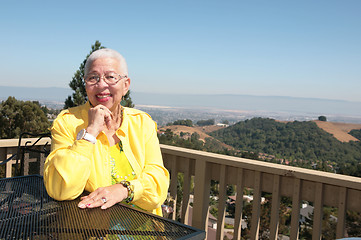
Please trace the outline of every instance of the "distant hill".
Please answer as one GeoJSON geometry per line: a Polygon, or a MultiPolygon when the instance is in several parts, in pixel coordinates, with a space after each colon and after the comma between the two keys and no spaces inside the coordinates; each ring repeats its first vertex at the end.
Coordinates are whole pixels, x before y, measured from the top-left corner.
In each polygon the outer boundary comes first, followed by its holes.
{"type": "MultiPolygon", "coordinates": [[[[312,122],[315,122],[319,128],[327,132],[339,141],[341,142],[360,141],[360,140],[349,133],[353,130],[361,130],[361,124],[342,123],[336,122],[325,122],[316,120],[312,122]]],[[[167,129],[169,129],[174,133],[178,135],[182,132],[191,134],[197,132],[200,136],[201,141],[206,139],[204,138],[211,137],[209,133],[222,129],[225,129],[225,127],[215,125],[211,125],[202,127],[198,126],[191,127],[179,125],[172,125],[168,126],[163,126],[158,130],[164,131],[167,129]]],[[[288,122],[283,122],[286,123],[288,122]]]]}
{"type": "Polygon", "coordinates": [[[32,100],[41,101],[39,100],[48,101],[59,101],[64,102],[67,97],[67,96],[72,94],[72,90],[71,89],[54,87],[43,88],[35,87],[18,87],[0,86],[0,100],[3,100],[8,98],[8,96],[14,96],[16,99],[21,100],[32,100]]]}
{"type": "Polygon", "coordinates": [[[311,163],[316,164],[318,169],[332,171],[343,172],[347,174],[361,176],[361,141],[342,142],[338,140],[331,134],[318,127],[316,123],[311,121],[303,122],[290,122],[284,123],[278,122],[272,119],[255,118],[243,121],[229,127],[215,131],[209,134],[220,141],[237,149],[253,152],[264,153],[274,156],[273,162],[282,162],[285,158],[289,161],[291,165],[310,167],[311,163]]]}
{"type": "MultiPolygon", "coordinates": [[[[164,126],[159,129],[160,132],[164,132],[168,129],[170,129],[174,134],[179,135],[184,134],[184,138],[186,138],[190,136],[194,133],[200,134],[199,135],[199,140],[205,142],[207,138],[214,138],[210,136],[207,133],[217,130],[221,129],[222,127],[215,126],[193,127],[186,126],[180,125],[171,125],[169,126],[164,126]]],[[[222,148],[223,147],[229,149],[233,149],[233,147],[227,145],[219,141],[218,142],[222,148]]]]}
{"type": "Polygon", "coordinates": [[[160,128],[161,134],[160,139],[162,143],[184,147],[226,154],[232,153],[237,155],[247,152],[256,154],[261,160],[285,164],[302,167],[334,172],[361,177],[361,124],[345,124],[326,122],[319,126],[320,121],[290,122],[281,122],[265,118],[253,118],[253,119],[242,121],[228,127],[218,127],[214,126],[200,127],[190,127],[178,125],[165,126],[160,128]],[[166,133],[169,130],[174,134],[173,141],[168,137],[172,136],[166,133]],[[201,142],[194,140],[194,134],[196,134],[201,142]],[[346,138],[352,141],[345,141],[346,138]],[[182,137],[183,141],[179,140],[182,137]]]}
{"type": "MultiPolygon", "coordinates": [[[[236,95],[228,94],[217,94],[213,95],[207,94],[178,94],[148,93],[132,91],[131,96],[136,108],[152,111],[152,116],[161,114],[163,115],[176,114],[186,111],[191,116],[197,115],[200,109],[204,112],[211,112],[214,117],[220,119],[224,116],[230,117],[235,116],[238,121],[240,117],[247,118],[255,116],[286,120],[312,120],[321,115],[325,115],[328,119],[332,121],[356,123],[361,123],[361,102],[356,102],[337,100],[305,98],[267,96],[236,95]],[[190,108],[194,112],[188,111],[190,108]],[[148,106],[154,106],[152,109],[148,106]]],[[[36,100],[46,105],[58,106],[58,108],[62,108],[65,100],[73,91],[69,88],[59,88],[53,87],[49,88],[29,87],[16,87],[0,86],[0,100],[5,100],[9,96],[13,96],[19,100],[36,100]]]]}
{"type": "Polygon", "coordinates": [[[356,141],[360,140],[350,134],[351,130],[357,130],[361,129],[361,124],[353,124],[345,123],[331,122],[319,121],[315,121],[318,127],[331,134],[337,139],[342,142],[356,141]]]}
{"type": "Polygon", "coordinates": [[[221,94],[208,95],[206,94],[169,94],[147,93],[132,92],[132,98],[135,104],[158,105],[162,106],[202,108],[206,107],[211,108],[226,109],[230,110],[261,111],[295,114],[341,115],[348,116],[361,116],[361,102],[355,102],[339,100],[308,98],[285,97],[277,96],[259,96],[243,95],[221,94]]]}

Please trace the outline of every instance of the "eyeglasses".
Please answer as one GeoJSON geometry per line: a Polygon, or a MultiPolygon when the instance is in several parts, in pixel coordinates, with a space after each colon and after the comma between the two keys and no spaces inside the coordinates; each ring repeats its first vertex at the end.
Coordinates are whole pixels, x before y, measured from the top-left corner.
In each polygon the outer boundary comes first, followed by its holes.
{"type": "Polygon", "coordinates": [[[114,85],[118,83],[121,79],[126,78],[128,77],[126,75],[122,76],[114,72],[107,72],[109,73],[106,73],[102,76],[97,75],[99,74],[90,74],[85,77],[84,81],[89,84],[93,85],[99,82],[102,77],[106,83],[112,85],[114,85]]]}

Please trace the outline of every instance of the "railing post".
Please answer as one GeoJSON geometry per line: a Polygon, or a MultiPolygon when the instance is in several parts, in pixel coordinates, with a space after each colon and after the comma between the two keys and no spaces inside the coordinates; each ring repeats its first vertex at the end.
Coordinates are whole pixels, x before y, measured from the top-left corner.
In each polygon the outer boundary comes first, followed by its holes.
{"type": "Polygon", "coordinates": [[[277,240],[278,236],[279,218],[280,197],[280,176],[278,175],[274,175],[273,186],[272,197],[272,201],[270,226],[270,239],[277,240]]]}
{"type": "Polygon", "coordinates": [[[175,220],[176,220],[177,210],[177,198],[178,200],[177,191],[178,172],[177,165],[177,160],[176,162],[177,156],[173,155],[167,155],[167,159],[168,161],[168,158],[171,163],[171,169],[170,167],[171,172],[170,191],[170,195],[173,199],[173,208],[172,219],[175,220]]]}
{"type": "Polygon", "coordinates": [[[29,170],[30,158],[29,153],[24,153],[24,157],[22,162],[21,160],[21,175],[29,175],[29,170]]]}
{"type": "Polygon", "coordinates": [[[319,182],[317,184],[316,182],[315,193],[314,212],[312,239],[314,240],[318,239],[317,240],[321,239],[322,233],[322,228],[323,208],[323,184],[319,182]]]}
{"type": "Polygon", "coordinates": [[[220,168],[220,174],[219,191],[218,210],[217,227],[216,238],[219,239],[223,239],[224,235],[224,230],[225,212],[225,208],[227,191],[226,176],[226,165],[221,165],[220,168]]]}
{"type": "Polygon", "coordinates": [[[192,226],[198,228],[202,230],[207,231],[208,217],[209,199],[210,193],[210,173],[208,164],[205,159],[197,159],[195,169],[195,176],[194,199],[194,204],[192,222],[192,226]]]}
{"type": "Polygon", "coordinates": [[[298,178],[294,178],[293,190],[292,203],[291,225],[291,230],[290,239],[292,239],[297,240],[299,236],[299,228],[300,208],[300,201],[301,193],[300,195],[301,185],[301,180],[298,178]]]}
{"type": "Polygon", "coordinates": [[[336,237],[337,239],[342,238],[344,237],[345,233],[345,229],[346,211],[347,193],[347,189],[344,187],[339,187],[340,190],[339,197],[337,220],[336,237]]]}
{"type": "Polygon", "coordinates": [[[182,209],[181,220],[183,223],[188,225],[189,211],[189,206],[190,208],[189,201],[191,180],[190,167],[190,159],[188,158],[184,158],[184,163],[187,167],[185,168],[184,175],[183,192],[182,205],[182,209]]]}
{"type": "Polygon", "coordinates": [[[235,220],[234,231],[234,235],[233,239],[241,240],[242,222],[243,200],[243,188],[244,190],[243,170],[242,168],[238,168],[237,175],[237,187],[236,192],[237,194],[235,206],[235,220]]]}
{"type": "MultiPolygon", "coordinates": [[[[6,165],[5,168],[5,177],[7,178],[12,177],[12,167],[15,162],[15,160],[11,160],[4,165],[6,165]]],[[[11,148],[7,147],[9,148],[6,148],[6,159],[10,158],[17,150],[18,149],[11,148]]],[[[18,157],[17,155],[16,158],[18,157]]]]}
{"type": "Polygon", "coordinates": [[[45,161],[46,161],[46,157],[45,154],[41,153],[40,156],[40,165],[39,167],[40,175],[43,176],[45,161]]]}
{"type": "Polygon", "coordinates": [[[251,234],[251,239],[258,239],[259,233],[260,216],[261,210],[261,172],[257,171],[255,171],[254,180],[254,187],[253,192],[254,192],[253,197],[252,214],[251,225],[251,229],[250,236],[251,234]]]}

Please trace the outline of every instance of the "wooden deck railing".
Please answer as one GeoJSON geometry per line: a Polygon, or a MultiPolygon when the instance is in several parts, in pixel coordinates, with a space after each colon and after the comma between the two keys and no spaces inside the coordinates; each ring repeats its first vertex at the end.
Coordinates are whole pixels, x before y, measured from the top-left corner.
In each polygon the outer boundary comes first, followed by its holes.
{"type": "MultiPolygon", "coordinates": [[[[211,180],[219,181],[219,199],[217,225],[217,239],[223,239],[225,218],[226,194],[227,185],[236,185],[237,192],[242,194],[245,187],[253,188],[253,196],[250,239],[258,239],[261,211],[261,193],[266,192],[272,194],[271,215],[270,220],[269,239],[277,239],[279,222],[279,208],[282,195],[292,199],[292,206],[290,239],[298,239],[301,201],[307,201],[312,202],[314,207],[312,234],[312,239],[321,239],[323,214],[323,206],[337,207],[337,217],[336,238],[344,237],[345,233],[346,210],[361,212],[361,178],[354,177],[270,163],[187,149],[165,145],[161,145],[165,165],[171,173],[171,181],[170,192],[176,201],[177,181],[177,173],[182,172],[184,176],[182,214],[182,220],[187,224],[186,219],[189,202],[189,192],[192,175],[194,177],[194,192],[192,226],[203,230],[207,230],[208,211],[210,194],[210,184],[211,180]]],[[[234,239],[240,239],[243,202],[242,197],[236,197],[234,239]]]]}
{"type": "MultiPolygon", "coordinates": [[[[18,149],[19,139],[0,139],[0,162],[9,158],[14,154],[19,154],[18,149]]],[[[24,174],[27,175],[29,168],[29,163],[35,162],[39,162],[39,174],[42,175],[45,158],[44,154],[38,154],[37,158],[32,159],[28,152],[24,157],[25,162],[24,169],[24,174]]],[[[19,158],[19,156],[15,156],[14,158],[6,163],[3,171],[5,171],[5,177],[13,177],[13,167],[19,158]]],[[[50,146],[51,140],[49,137],[44,137],[39,140],[35,145],[38,150],[42,150],[47,143],[46,148],[50,150],[50,146]]],[[[39,138],[21,138],[21,146],[30,145],[36,142],[39,138]]]]}
{"type": "MultiPolygon", "coordinates": [[[[318,171],[275,164],[259,161],[233,157],[165,145],[161,145],[165,165],[171,174],[170,194],[177,202],[177,173],[183,173],[184,178],[181,213],[180,214],[182,222],[207,231],[211,179],[219,182],[219,198],[216,239],[223,239],[225,218],[226,198],[227,185],[236,185],[236,192],[243,193],[244,188],[253,188],[253,200],[250,235],[250,239],[258,239],[261,216],[261,193],[266,192],[272,194],[271,215],[269,226],[269,239],[277,239],[279,222],[279,212],[281,197],[290,197],[292,201],[292,207],[290,239],[298,239],[299,230],[300,208],[302,201],[312,202],[314,207],[312,235],[312,239],[321,239],[322,232],[323,206],[329,206],[337,208],[337,217],[336,238],[345,237],[346,210],[361,212],[361,178],[347,176],[318,171]],[[187,222],[190,205],[191,178],[194,177],[194,191],[192,223],[187,222]]],[[[18,142],[16,138],[8,140],[0,140],[0,160],[5,159],[15,153],[18,142]]],[[[240,239],[243,201],[239,196],[236,200],[234,235],[233,239],[240,239]]],[[[11,165],[15,162],[11,162],[5,168],[6,177],[11,177],[11,165]]],[[[23,139],[27,141],[32,139],[23,139]]]]}

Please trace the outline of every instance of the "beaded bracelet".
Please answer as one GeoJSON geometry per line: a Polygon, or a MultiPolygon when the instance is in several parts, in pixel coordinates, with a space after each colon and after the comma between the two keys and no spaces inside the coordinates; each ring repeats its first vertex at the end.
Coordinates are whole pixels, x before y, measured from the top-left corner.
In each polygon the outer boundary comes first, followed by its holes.
{"type": "Polygon", "coordinates": [[[120,182],[120,184],[122,184],[126,189],[127,187],[128,192],[128,196],[125,200],[126,203],[130,203],[134,198],[134,186],[128,181],[123,180],[123,181],[120,182]]]}

